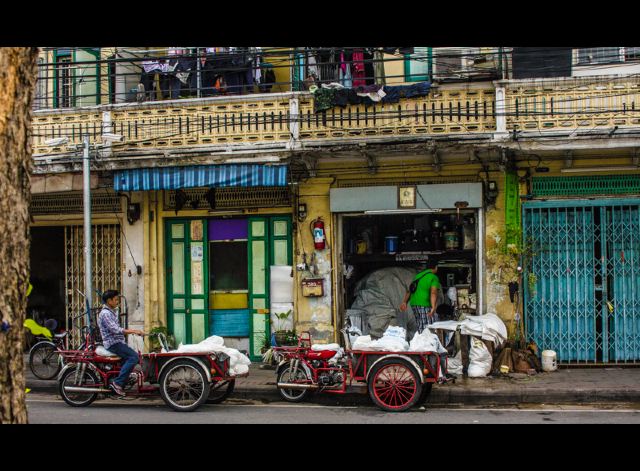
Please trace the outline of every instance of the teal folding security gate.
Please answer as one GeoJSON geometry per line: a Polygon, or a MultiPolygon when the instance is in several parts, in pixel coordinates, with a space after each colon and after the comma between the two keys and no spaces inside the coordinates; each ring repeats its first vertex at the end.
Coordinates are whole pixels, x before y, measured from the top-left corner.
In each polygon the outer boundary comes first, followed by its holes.
{"type": "Polygon", "coordinates": [[[523,226],[525,239],[531,242],[534,255],[525,277],[535,275],[531,288],[525,281],[525,319],[528,336],[542,348],[556,350],[560,363],[640,363],[640,199],[602,199],[598,200],[567,200],[526,202],[523,206],[523,226]]]}

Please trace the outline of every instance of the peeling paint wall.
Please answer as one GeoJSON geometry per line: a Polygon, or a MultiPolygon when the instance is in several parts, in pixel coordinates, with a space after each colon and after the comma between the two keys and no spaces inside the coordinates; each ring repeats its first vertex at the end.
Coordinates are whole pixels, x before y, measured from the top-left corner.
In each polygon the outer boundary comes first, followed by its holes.
{"type": "Polygon", "coordinates": [[[335,335],[334,328],[332,294],[332,277],[331,246],[333,242],[333,235],[329,202],[329,188],[334,179],[331,178],[315,178],[299,185],[299,203],[307,204],[307,216],[305,220],[297,222],[297,231],[293,234],[294,248],[294,266],[303,263],[305,253],[307,264],[313,265],[313,272],[307,271],[295,271],[294,289],[295,295],[295,320],[297,332],[309,331],[316,342],[321,343],[334,341],[335,335]],[[302,297],[301,283],[304,278],[323,278],[324,297],[302,297]],[[310,223],[319,217],[324,221],[327,242],[325,250],[315,250],[310,223]]]}
{"type": "Polygon", "coordinates": [[[498,196],[496,200],[494,208],[488,208],[485,214],[485,226],[484,230],[485,250],[484,258],[485,268],[485,313],[494,313],[501,317],[505,322],[513,317],[512,309],[512,305],[509,300],[507,287],[500,283],[501,274],[499,268],[487,253],[494,249],[498,242],[495,236],[497,234],[504,233],[505,219],[505,187],[504,174],[498,173],[490,173],[489,178],[498,184],[498,196]]]}
{"type": "MultiPolygon", "coordinates": [[[[136,265],[142,266],[144,271],[144,226],[141,218],[132,225],[127,220],[125,213],[122,218],[122,226],[124,237],[122,250],[123,256],[122,275],[123,293],[128,303],[129,313],[129,327],[135,329],[143,330],[145,325],[144,282],[143,274],[138,275],[136,265]]],[[[131,203],[141,203],[143,198],[142,193],[133,193],[131,197],[131,203]]]]}

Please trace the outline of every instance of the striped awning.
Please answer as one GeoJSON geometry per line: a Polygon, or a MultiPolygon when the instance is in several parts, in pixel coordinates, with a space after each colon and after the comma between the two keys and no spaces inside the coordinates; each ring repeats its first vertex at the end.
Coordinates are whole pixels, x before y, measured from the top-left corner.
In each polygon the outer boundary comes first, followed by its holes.
{"type": "Polygon", "coordinates": [[[243,187],[284,186],[288,184],[287,177],[288,167],[284,165],[242,164],[223,164],[219,165],[191,166],[158,168],[149,168],[115,171],[114,178],[114,190],[122,191],[166,190],[199,187],[243,187]]]}

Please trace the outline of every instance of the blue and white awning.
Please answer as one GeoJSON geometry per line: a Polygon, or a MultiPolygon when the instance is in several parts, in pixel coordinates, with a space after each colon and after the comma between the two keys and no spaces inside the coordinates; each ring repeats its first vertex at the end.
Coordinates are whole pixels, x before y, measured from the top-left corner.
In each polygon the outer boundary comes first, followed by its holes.
{"type": "Polygon", "coordinates": [[[284,165],[244,164],[241,165],[224,164],[220,165],[212,165],[180,167],[149,168],[115,171],[114,178],[114,190],[121,191],[170,190],[175,189],[199,187],[241,187],[284,186],[288,185],[288,166],[284,165]]]}

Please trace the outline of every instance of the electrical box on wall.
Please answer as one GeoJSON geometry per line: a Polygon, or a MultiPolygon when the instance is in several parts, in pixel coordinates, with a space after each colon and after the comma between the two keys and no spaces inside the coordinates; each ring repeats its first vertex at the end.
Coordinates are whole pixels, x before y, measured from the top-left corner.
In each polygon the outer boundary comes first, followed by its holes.
{"type": "Polygon", "coordinates": [[[320,297],[324,296],[323,283],[324,280],[322,278],[318,279],[305,279],[301,281],[302,291],[302,295],[305,297],[320,297]]]}

